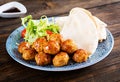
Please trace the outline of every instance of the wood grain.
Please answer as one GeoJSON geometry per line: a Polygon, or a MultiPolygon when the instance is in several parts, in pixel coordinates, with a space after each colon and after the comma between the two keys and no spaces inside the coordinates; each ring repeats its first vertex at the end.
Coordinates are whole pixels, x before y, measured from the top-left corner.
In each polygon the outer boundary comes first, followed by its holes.
{"type": "MultiPolygon", "coordinates": [[[[114,37],[115,43],[112,52],[109,54],[110,55],[100,62],[94,65],[81,69],[72,71],[62,72],[48,72],[37,70],[32,69],[24,66],[18,63],[11,58],[8,54],[5,47],[7,36],[8,38],[9,34],[21,25],[21,21],[20,18],[16,18],[10,19],[0,18],[0,82],[27,82],[25,81],[32,82],[120,82],[120,36],[120,0],[105,0],[107,1],[101,0],[15,0],[22,3],[27,7],[28,11],[28,12],[25,16],[30,14],[33,15],[34,18],[37,19],[42,15],[44,14],[48,16],[61,16],[68,15],[70,9],[74,7],[82,7],[87,9],[92,12],[92,14],[96,16],[108,24],[108,27],[107,27],[112,33],[114,37]]],[[[0,0],[0,5],[1,5],[12,0],[0,0]]]]}

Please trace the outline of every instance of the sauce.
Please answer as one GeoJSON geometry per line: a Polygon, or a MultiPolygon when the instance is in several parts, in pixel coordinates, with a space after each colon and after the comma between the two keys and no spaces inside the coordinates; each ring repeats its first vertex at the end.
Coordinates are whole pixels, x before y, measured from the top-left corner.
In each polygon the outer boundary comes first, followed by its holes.
{"type": "Polygon", "coordinates": [[[2,12],[5,13],[9,13],[20,12],[20,10],[16,8],[12,8],[10,9],[2,12]]]}

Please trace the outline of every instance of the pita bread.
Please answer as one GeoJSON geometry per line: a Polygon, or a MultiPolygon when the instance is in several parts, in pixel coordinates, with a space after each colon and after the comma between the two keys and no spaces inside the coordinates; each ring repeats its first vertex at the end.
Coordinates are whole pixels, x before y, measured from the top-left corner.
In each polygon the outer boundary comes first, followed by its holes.
{"type": "Polygon", "coordinates": [[[66,39],[70,39],[75,40],[73,41],[77,44],[78,48],[81,48],[87,50],[90,55],[94,53],[98,45],[98,41],[100,40],[101,41],[104,39],[106,39],[106,31],[105,27],[108,25],[106,24],[96,17],[91,14],[91,12],[89,12],[89,11],[82,8],[75,7],[77,8],[73,8],[70,12],[69,16],[61,17],[56,19],[56,23],[62,27],[61,30],[61,32],[60,32],[63,36],[66,39]]]}
{"type": "Polygon", "coordinates": [[[106,30],[107,24],[103,22],[99,19],[97,17],[93,16],[96,22],[97,26],[97,30],[99,41],[101,42],[106,39],[107,35],[106,30]]]}
{"type": "Polygon", "coordinates": [[[96,27],[94,23],[90,17],[91,16],[89,16],[83,11],[79,10],[75,8],[73,10],[72,8],[72,13],[70,13],[65,23],[64,24],[64,25],[60,33],[62,36],[63,34],[63,38],[66,39],[71,39],[77,44],[78,48],[86,50],[89,54],[93,54],[94,53],[96,49],[98,44],[98,40],[97,31],[96,27]]]}
{"type": "Polygon", "coordinates": [[[61,31],[64,25],[64,24],[67,20],[68,16],[63,16],[65,17],[59,17],[55,18],[55,23],[56,23],[61,27],[60,30],[61,31]]]}
{"type": "MultiPolygon", "coordinates": [[[[78,9],[83,11],[87,13],[85,14],[88,14],[93,21],[96,26],[99,40],[101,42],[105,39],[106,39],[107,34],[106,36],[106,30],[107,24],[106,24],[96,17],[91,14],[92,13],[87,10],[82,8],[77,7],[74,9],[78,10],[78,9]]],[[[73,13],[72,10],[71,12],[73,13]]]]}
{"type": "MultiPolygon", "coordinates": [[[[98,18],[92,15],[89,11],[82,8],[74,8],[77,10],[81,10],[85,12],[87,14],[89,15],[87,16],[91,16],[90,17],[93,21],[94,22],[97,29],[98,37],[100,42],[101,42],[106,39],[107,33],[106,35],[106,30],[107,24],[102,21],[98,18]]],[[[65,17],[61,17],[56,19],[56,23],[61,27],[61,31],[63,27],[65,22],[66,22],[66,21],[68,17],[69,16],[63,16],[65,17]]],[[[70,12],[71,13],[69,14],[74,13],[72,9],[70,12]]]]}

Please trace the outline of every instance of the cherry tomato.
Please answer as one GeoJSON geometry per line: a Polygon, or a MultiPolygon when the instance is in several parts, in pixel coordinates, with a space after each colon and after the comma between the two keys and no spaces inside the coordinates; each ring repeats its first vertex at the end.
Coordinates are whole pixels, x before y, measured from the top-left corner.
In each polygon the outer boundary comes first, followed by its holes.
{"type": "Polygon", "coordinates": [[[26,33],[26,29],[23,29],[21,33],[21,37],[24,38],[26,33]]]}
{"type": "Polygon", "coordinates": [[[53,35],[53,32],[49,30],[46,30],[47,34],[51,35],[52,33],[53,35]]]}

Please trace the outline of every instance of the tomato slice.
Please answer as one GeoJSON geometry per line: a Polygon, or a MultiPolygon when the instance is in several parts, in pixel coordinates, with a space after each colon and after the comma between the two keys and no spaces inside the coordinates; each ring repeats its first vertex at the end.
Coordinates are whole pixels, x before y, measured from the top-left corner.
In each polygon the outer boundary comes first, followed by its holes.
{"type": "Polygon", "coordinates": [[[26,29],[23,29],[21,33],[21,37],[24,38],[26,33],[26,29]]]}
{"type": "Polygon", "coordinates": [[[46,30],[47,34],[51,35],[52,33],[53,35],[53,32],[49,30],[46,30]]]}

